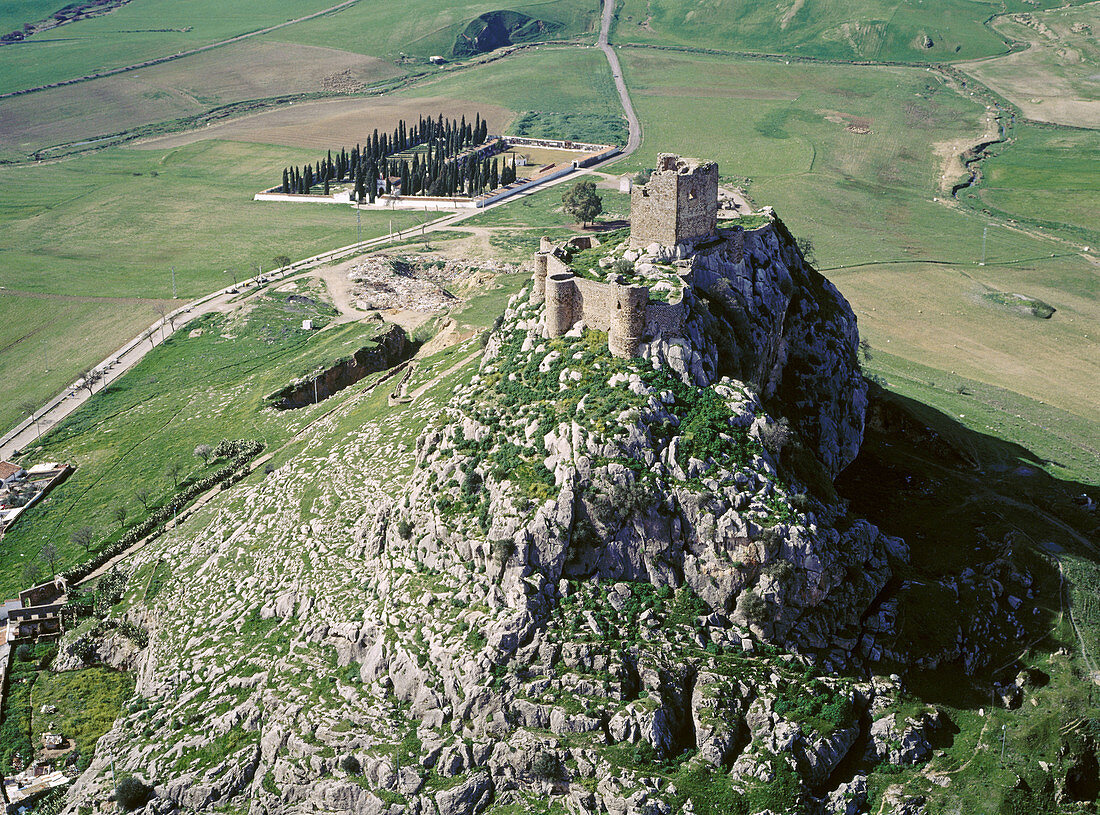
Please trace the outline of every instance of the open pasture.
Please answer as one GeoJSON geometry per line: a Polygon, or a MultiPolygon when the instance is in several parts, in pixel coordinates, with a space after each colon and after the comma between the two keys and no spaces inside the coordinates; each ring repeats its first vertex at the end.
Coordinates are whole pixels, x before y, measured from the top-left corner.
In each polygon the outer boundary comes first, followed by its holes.
{"type": "Polygon", "coordinates": [[[1094,2],[1089,4],[1016,15],[1000,15],[990,23],[996,30],[1012,40],[1028,43],[1028,48],[1005,56],[962,64],[961,68],[1017,105],[1027,117],[1041,121],[1100,129],[1100,5],[1094,2]]]}
{"type": "Polygon", "coordinates": [[[478,16],[505,8],[547,22],[546,37],[554,39],[568,39],[595,32],[598,27],[599,5],[583,0],[516,0],[504,6],[494,0],[408,0],[401,3],[358,3],[335,14],[323,16],[279,31],[270,36],[280,40],[336,48],[380,57],[400,64],[426,65],[428,56],[439,55],[451,60],[453,45],[467,25],[478,16]]]}
{"type": "Polygon", "coordinates": [[[597,141],[610,140],[625,144],[626,124],[606,59],[598,49],[541,47],[512,55],[506,60],[475,66],[454,74],[448,74],[421,83],[399,94],[405,98],[443,96],[499,105],[517,112],[538,111],[529,117],[534,122],[517,134],[597,141]],[[534,125],[540,118],[549,118],[569,128],[566,133],[556,128],[546,133],[538,132],[534,125]]]}
{"type": "Polygon", "coordinates": [[[984,22],[994,13],[1031,11],[1063,5],[1056,0],[1011,0],[996,4],[963,0],[783,0],[777,3],[752,3],[719,0],[703,3],[677,3],[664,0],[627,0],[618,11],[612,40],[621,43],[638,43],[811,57],[835,60],[872,60],[928,63],[973,58],[1006,53],[1009,45],[984,22]]]}
{"type": "Polygon", "coordinates": [[[151,67],[83,83],[0,100],[0,155],[18,159],[52,146],[88,140],[183,117],[194,116],[228,103],[351,87],[361,88],[401,73],[383,60],[331,49],[269,42],[245,41],[151,67]]]}
{"type": "Polygon", "coordinates": [[[176,54],[319,12],[336,4],[333,0],[279,0],[275,2],[260,0],[242,0],[226,3],[215,0],[147,0],[139,3],[129,3],[108,14],[70,23],[15,45],[0,47],[0,93],[35,87],[176,54]]]}
{"type": "MultiPolygon", "coordinates": [[[[5,326],[0,351],[0,376],[18,395],[0,401],[0,425],[6,430],[19,420],[19,403],[26,398],[40,403],[73,381],[81,368],[98,361],[157,319],[151,304],[135,305],[135,301],[171,299],[173,266],[180,302],[218,289],[272,266],[274,257],[284,255],[297,259],[356,241],[356,214],[347,206],[278,204],[251,201],[254,192],[271,184],[286,163],[315,161],[315,151],[214,141],[165,150],[114,149],[66,161],[5,168],[5,184],[0,186],[0,277],[0,325],[5,326]],[[43,343],[53,355],[48,374],[37,369],[43,343]],[[12,291],[45,296],[31,298],[10,296],[12,291]]],[[[391,213],[362,212],[363,239],[375,236],[424,221],[425,213],[397,212],[391,213]]]]}
{"type": "Polygon", "coordinates": [[[1090,245],[1094,251],[1100,244],[1100,131],[1040,126],[1023,123],[1012,129],[1010,143],[993,147],[992,155],[982,162],[982,181],[972,189],[960,195],[960,199],[975,206],[982,206],[1004,217],[1052,231],[1079,245],[1090,245]]]}
{"type": "MultiPolygon", "coordinates": [[[[298,103],[195,130],[148,139],[136,144],[139,149],[161,150],[216,139],[309,149],[314,151],[306,161],[315,161],[319,156],[315,152],[354,146],[371,136],[374,129],[391,133],[402,119],[415,122],[422,114],[442,115],[449,120],[465,118],[471,123],[478,114],[488,121],[490,132],[499,132],[507,127],[514,114],[498,105],[440,96],[411,98],[391,95],[386,97],[346,98],[298,103]]],[[[288,160],[278,164],[278,170],[292,162],[288,160]]]]}

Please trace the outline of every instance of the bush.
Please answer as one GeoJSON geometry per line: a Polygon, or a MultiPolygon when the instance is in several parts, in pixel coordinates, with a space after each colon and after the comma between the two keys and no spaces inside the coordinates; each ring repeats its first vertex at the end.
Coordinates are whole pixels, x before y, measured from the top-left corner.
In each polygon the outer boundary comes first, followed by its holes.
{"type": "Polygon", "coordinates": [[[34,656],[33,650],[29,644],[21,644],[16,651],[16,655],[19,661],[26,662],[33,660],[34,656]]]}
{"type": "Polygon", "coordinates": [[[493,558],[497,563],[502,565],[506,563],[516,550],[516,545],[514,541],[510,539],[498,539],[491,542],[491,553],[493,558]]]}
{"type": "Polygon", "coordinates": [[[116,801],[123,810],[128,811],[144,806],[152,796],[153,788],[136,778],[131,777],[121,780],[116,788],[116,801]]]}
{"type": "Polygon", "coordinates": [[[409,540],[413,530],[412,524],[408,521],[403,519],[397,522],[397,530],[400,537],[404,540],[409,540]]]}
{"type": "Polygon", "coordinates": [[[343,771],[350,775],[359,775],[362,770],[361,762],[353,755],[349,754],[343,757],[340,762],[340,766],[343,771]]]}
{"type": "Polygon", "coordinates": [[[532,761],[532,772],[536,777],[551,779],[560,778],[562,770],[560,762],[556,753],[545,751],[541,751],[536,755],[532,761]]]}

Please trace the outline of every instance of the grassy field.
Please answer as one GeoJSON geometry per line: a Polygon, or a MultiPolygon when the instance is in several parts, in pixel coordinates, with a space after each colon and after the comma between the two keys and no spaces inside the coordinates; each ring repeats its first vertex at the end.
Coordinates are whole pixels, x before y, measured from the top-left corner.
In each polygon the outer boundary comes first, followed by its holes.
{"type": "Polygon", "coordinates": [[[505,6],[486,0],[411,0],[400,4],[357,4],[343,11],[290,27],[268,36],[279,40],[337,48],[404,63],[403,57],[413,57],[412,64],[425,65],[428,56],[440,55],[450,59],[455,42],[470,21],[482,14],[506,8],[550,23],[549,37],[565,39],[595,31],[598,24],[598,6],[582,0],[518,0],[505,6]]]}
{"type": "Polygon", "coordinates": [[[0,157],[18,160],[39,150],[105,136],[179,118],[199,115],[219,106],[247,100],[326,91],[336,78],[362,88],[402,73],[391,64],[375,58],[325,48],[250,40],[117,76],[108,77],[0,101],[0,157]]]}
{"type": "Polygon", "coordinates": [[[1100,131],[1028,124],[1024,123],[1012,128],[1010,143],[993,147],[993,154],[982,162],[982,179],[975,189],[960,194],[960,200],[1021,223],[1053,231],[1078,245],[1100,246],[1100,139],[1100,131]]]}
{"type": "Polygon", "coordinates": [[[515,116],[512,112],[497,105],[448,97],[422,97],[410,98],[394,95],[380,98],[356,98],[303,102],[193,130],[158,137],[137,143],[136,148],[159,150],[215,139],[309,148],[314,151],[311,160],[316,160],[318,152],[343,146],[350,148],[370,136],[374,128],[391,133],[401,120],[413,121],[429,113],[436,117],[441,113],[447,118],[472,120],[478,115],[488,122],[491,131],[501,132],[515,116]]]}
{"type": "Polygon", "coordinates": [[[138,4],[127,4],[109,14],[72,23],[16,45],[0,48],[0,92],[34,87],[178,53],[323,10],[335,4],[329,0],[280,0],[276,3],[248,0],[229,5],[210,0],[149,0],[138,4]]]}
{"type": "Polygon", "coordinates": [[[133,693],[135,683],[132,675],[101,666],[95,666],[84,669],[59,673],[41,671],[32,688],[32,742],[40,748],[42,734],[51,730],[74,742],[85,767],[94,753],[96,741],[110,729],[125,702],[133,693]],[[56,706],[59,712],[47,715],[40,712],[43,706],[48,704],[56,706]]]}
{"type": "MultiPolygon", "coordinates": [[[[349,393],[344,391],[316,406],[281,412],[265,406],[264,397],[292,381],[364,345],[377,329],[377,324],[350,323],[319,331],[302,331],[301,322],[307,316],[324,325],[334,312],[314,289],[300,287],[256,297],[233,314],[201,317],[156,348],[120,381],[113,383],[43,439],[41,448],[30,450],[35,460],[70,460],[77,466],[73,475],[0,540],[0,551],[5,563],[28,563],[48,540],[60,547],[65,567],[84,560],[88,555],[68,539],[77,526],[93,526],[99,547],[120,536],[123,530],[112,518],[111,509],[121,502],[128,507],[128,525],[138,524],[147,514],[133,492],[139,485],[152,490],[151,506],[164,504],[177,488],[165,471],[170,462],[182,465],[184,478],[199,479],[221,465],[204,463],[191,455],[198,443],[216,444],[222,438],[260,439],[273,450],[349,393]]],[[[21,568],[7,568],[0,577],[0,593],[7,597],[21,583],[21,568]]]]}
{"type": "Polygon", "coordinates": [[[964,64],[961,68],[1004,96],[1020,108],[1027,117],[1043,121],[1096,128],[1100,126],[1100,101],[1097,97],[1097,74],[1100,70],[1100,49],[1095,30],[1100,22],[1095,3],[1086,6],[1059,8],[1044,12],[996,16],[991,23],[996,30],[1012,40],[1029,43],[1027,49],[1007,56],[964,64]]]}
{"type": "Polygon", "coordinates": [[[584,126],[580,131],[558,135],[589,139],[614,138],[625,144],[625,122],[605,57],[598,50],[540,48],[536,51],[517,53],[505,61],[481,65],[425,82],[401,94],[408,98],[424,96],[442,96],[500,105],[515,112],[534,111],[551,114],[568,114],[572,123],[584,126]],[[613,123],[621,123],[616,130],[613,123]]]}
{"type": "Polygon", "coordinates": [[[783,0],[775,4],[743,3],[721,0],[704,4],[688,4],[657,0],[626,0],[618,12],[612,40],[619,42],[673,45],[831,59],[918,62],[957,60],[1006,53],[1008,44],[984,22],[995,13],[1032,11],[1059,5],[1055,0],[1037,0],[1035,5],[1019,0],[997,3],[940,0],[934,3],[917,0],[783,0]]]}
{"type": "MultiPolygon", "coordinates": [[[[151,300],[172,298],[171,268],[175,267],[177,292],[182,301],[231,284],[229,270],[241,278],[252,276],[258,267],[271,268],[273,258],[284,254],[295,259],[355,242],[356,214],[344,206],[270,204],[250,201],[255,192],[274,183],[285,164],[317,160],[315,152],[227,142],[205,142],[169,150],[147,151],[117,149],[62,162],[6,168],[0,196],[0,284],[0,378],[20,385],[19,398],[0,400],[0,427],[7,428],[19,421],[19,403],[25,399],[41,403],[74,380],[81,369],[95,363],[157,319],[151,300]],[[43,372],[43,346],[50,372],[43,372]]],[[[362,213],[363,238],[371,238],[389,231],[390,213],[362,213]]],[[[395,229],[419,223],[423,214],[395,212],[391,215],[395,229]]]]}
{"type": "MultiPolygon", "coordinates": [[[[985,266],[980,266],[983,229],[991,222],[979,214],[933,201],[940,168],[935,145],[961,132],[980,133],[984,108],[956,94],[926,72],[914,69],[799,65],[689,57],[624,48],[623,68],[644,126],[644,143],[626,167],[651,166],[659,149],[717,159],[725,180],[744,183],[757,204],[772,204],[797,236],[813,240],[815,261],[848,297],[872,346],[900,358],[1015,392],[1027,400],[1046,402],[1086,422],[1100,419],[1094,384],[1100,376],[1095,331],[1100,309],[1093,268],[1064,247],[994,223],[988,234],[985,266]],[[1059,309],[1050,321],[1025,317],[984,297],[994,291],[1037,297],[1059,309]],[[695,113],[705,105],[710,112],[704,119],[695,113]]],[[[1068,151],[1066,161],[1079,169],[1091,159],[1068,151]]],[[[1076,214],[1064,204],[1067,217],[1087,218],[1088,207],[1076,214]]],[[[1037,182],[1057,186],[1057,176],[1037,182]]]]}

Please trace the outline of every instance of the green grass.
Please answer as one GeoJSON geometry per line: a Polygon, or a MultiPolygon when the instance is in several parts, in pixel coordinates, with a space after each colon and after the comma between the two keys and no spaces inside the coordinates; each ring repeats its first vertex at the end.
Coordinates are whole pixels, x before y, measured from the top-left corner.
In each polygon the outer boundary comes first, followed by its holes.
{"type": "MultiPolygon", "coordinates": [[[[127,4],[109,14],[69,24],[29,39],[21,45],[0,47],[0,92],[33,87],[170,55],[319,11],[333,4],[327,0],[281,0],[275,3],[247,0],[229,6],[212,0],[150,0],[137,4],[127,4]],[[190,31],[164,31],[189,27],[190,31]]],[[[41,10],[40,4],[34,2],[31,9],[41,10]]]]}
{"type": "MultiPolygon", "coordinates": [[[[561,122],[568,123],[573,135],[581,138],[597,140],[610,134],[609,122],[625,122],[606,59],[597,49],[541,48],[539,50],[516,53],[506,60],[471,68],[424,83],[407,92],[407,96],[446,96],[452,98],[500,105],[515,111],[534,111],[555,114],[561,122]]],[[[527,129],[535,129],[534,121],[522,125],[527,129]]]]}
{"type": "MultiPolygon", "coordinates": [[[[376,328],[352,323],[321,331],[302,331],[301,320],[310,316],[323,324],[332,309],[287,302],[284,294],[272,297],[262,296],[247,311],[228,316],[212,315],[196,321],[190,328],[203,332],[195,338],[182,331],[149,353],[132,371],[100,393],[43,439],[42,447],[32,452],[34,460],[70,460],[78,467],[73,475],[0,540],[0,551],[9,563],[31,558],[50,540],[61,550],[62,569],[84,559],[87,555],[68,540],[71,532],[79,526],[91,525],[101,543],[121,535],[118,524],[110,518],[110,508],[120,501],[129,506],[128,524],[139,523],[146,514],[132,492],[139,486],[151,488],[155,506],[164,503],[175,491],[164,470],[171,461],[180,463],[186,476],[198,479],[220,464],[205,465],[191,454],[198,443],[216,444],[222,437],[264,440],[270,452],[321,413],[347,396],[344,391],[317,406],[281,413],[265,407],[264,397],[290,381],[344,355],[367,342],[376,328]]],[[[0,592],[6,596],[20,586],[20,569],[6,569],[0,579],[0,592]]]]}
{"type": "MultiPolygon", "coordinates": [[[[40,404],[73,381],[82,368],[95,364],[158,318],[151,300],[171,298],[173,266],[180,303],[232,283],[229,269],[242,279],[254,275],[258,267],[271,268],[273,258],[282,254],[298,259],[355,241],[356,218],[349,207],[252,202],[251,198],[285,163],[315,160],[315,152],[227,142],[203,142],[163,152],[116,149],[56,163],[4,169],[6,180],[0,191],[0,286],[39,298],[18,297],[0,290],[0,377],[23,388],[19,399],[0,400],[0,428],[6,429],[20,421],[19,402],[25,398],[40,404]]],[[[365,239],[388,232],[391,213],[362,213],[362,234],[365,239]]],[[[393,212],[394,229],[414,225],[424,217],[421,213],[393,212]]]]}
{"type": "Polygon", "coordinates": [[[984,23],[996,13],[1029,11],[1061,5],[1053,0],[1041,0],[1035,6],[1016,0],[1000,4],[962,0],[835,0],[784,0],[778,3],[741,3],[725,0],[702,4],[689,4],[665,0],[626,0],[617,11],[612,41],[681,46],[840,60],[866,60],[916,62],[959,60],[1005,53],[1009,50],[1004,40],[984,23]],[[921,47],[924,34],[932,39],[932,47],[921,47]]]}
{"type": "Polygon", "coordinates": [[[561,26],[551,35],[556,39],[565,39],[596,30],[598,10],[590,4],[577,0],[519,0],[506,6],[487,0],[444,0],[413,0],[400,4],[357,4],[339,13],[296,25],[271,35],[279,40],[338,48],[398,61],[403,54],[418,58],[415,64],[423,65],[429,55],[442,55],[450,58],[456,39],[471,20],[484,13],[508,8],[561,26]]]}
{"type": "Polygon", "coordinates": [[[1100,131],[1020,124],[1013,129],[1010,144],[995,146],[992,156],[982,162],[983,179],[975,189],[976,199],[970,199],[965,192],[960,194],[961,200],[1022,223],[1054,231],[1072,241],[1096,247],[1100,242],[1100,229],[1096,216],[1100,209],[1100,131]]]}
{"type": "Polygon", "coordinates": [[[96,741],[109,730],[120,712],[123,704],[133,693],[135,681],[131,675],[102,666],[95,666],[85,669],[60,673],[42,672],[33,687],[33,739],[36,746],[41,746],[41,735],[49,730],[59,734],[75,743],[85,765],[94,754],[96,741]],[[52,704],[58,708],[58,713],[47,715],[39,713],[44,704],[52,704]]]}

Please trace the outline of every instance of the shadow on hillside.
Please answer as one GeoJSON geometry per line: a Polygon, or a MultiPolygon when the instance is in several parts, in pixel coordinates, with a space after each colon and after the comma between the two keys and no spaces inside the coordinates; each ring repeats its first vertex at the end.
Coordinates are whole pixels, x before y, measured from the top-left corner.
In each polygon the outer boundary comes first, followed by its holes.
{"type": "MultiPolygon", "coordinates": [[[[1090,542],[1100,540],[1100,514],[1089,512],[1074,499],[1085,493],[1095,496],[1097,489],[1078,482],[1056,479],[1041,468],[1042,460],[1019,445],[968,429],[945,413],[872,384],[864,444],[856,461],[835,480],[837,492],[849,501],[852,514],[868,519],[886,533],[904,538],[910,547],[911,562],[895,576],[895,588],[905,581],[922,584],[957,576],[969,569],[991,569],[1007,559],[1033,575],[1040,614],[1026,615],[1026,636],[994,656],[994,667],[1013,662],[1022,641],[1036,641],[1037,650],[1056,649],[1062,644],[1042,636],[1049,631],[1060,608],[1060,582],[1056,561],[1050,555],[1066,551],[1100,561],[1090,542]]],[[[914,679],[924,698],[958,707],[977,707],[990,702],[988,683],[980,691],[953,665],[914,679]]],[[[933,622],[947,610],[931,608],[922,613],[933,622]]],[[[1008,664],[1005,673],[1019,669],[1008,664]]]]}

